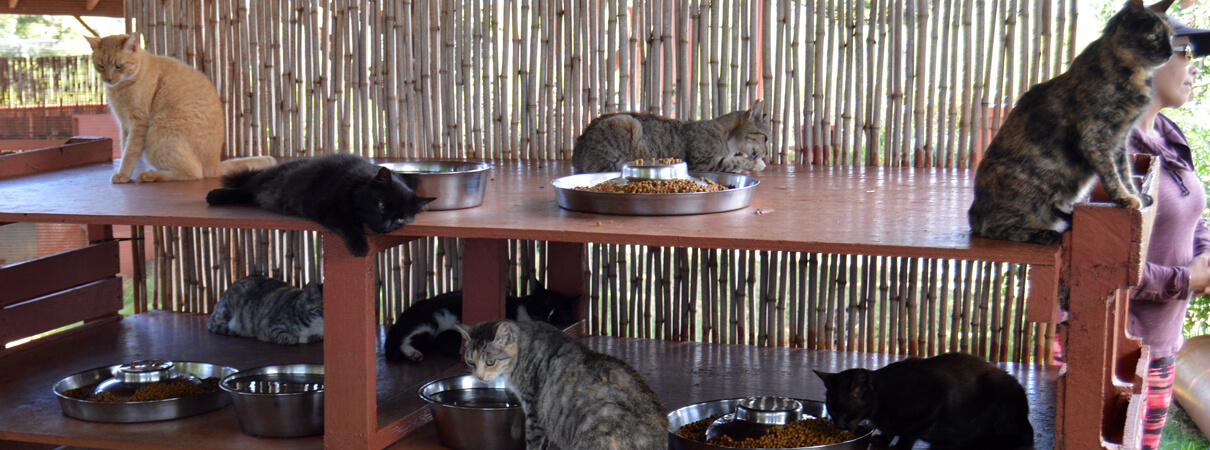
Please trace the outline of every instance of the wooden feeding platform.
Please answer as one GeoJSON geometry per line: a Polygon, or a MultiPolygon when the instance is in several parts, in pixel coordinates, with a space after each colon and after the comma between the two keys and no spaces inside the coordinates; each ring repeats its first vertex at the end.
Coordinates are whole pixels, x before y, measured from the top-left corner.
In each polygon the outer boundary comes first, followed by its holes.
{"type": "MultiPolygon", "coordinates": [[[[108,159],[109,139],[78,142],[75,151],[47,148],[16,168],[0,157],[0,221],[90,224],[96,243],[73,252],[0,268],[0,337],[30,335],[6,329],[41,332],[83,320],[86,326],[0,352],[0,404],[18,405],[0,413],[0,440],[110,448],[267,448],[284,447],[373,448],[434,446],[428,411],[415,392],[426,381],[467,371],[457,358],[430,357],[420,364],[385,364],[377,354],[383,329],[375,323],[374,258],[351,257],[340,239],[309,221],[245,206],[209,207],[204,194],[220,185],[217,179],[151,184],[110,184],[114,163],[108,159]],[[113,289],[117,250],[106,231],[112,224],[321,231],[323,238],[326,337],[324,343],[285,347],[207,333],[202,315],[153,311],[120,319],[120,289],[113,289]],[[249,368],[264,364],[324,362],[326,370],[326,430],[322,439],[272,440],[243,436],[231,408],[175,421],[122,425],[90,423],[62,417],[49,387],[72,373],[139,357],[165,357],[249,368]],[[97,270],[78,270],[83,256],[106,262],[97,270]]],[[[1030,263],[1029,319],[1052,322],[1060,279],[1071,287],[1071,336],[1067,343],[1068,373],[1060,378],[1054,366],[1005,364],[1027,387],[1040,448],[1088,448],[1090,443],[1129,440],[1121,425],[1140,404],[1137,363],[1146,350],[1124,336],[1126,287],[1136,282],[1152,210],[1130,211],[1103,204],[1080,204],[1065,247],[971,239],[965,215],[972,196],[973,172],[967,170],[873,167],[808,167],[774,164],[761,173],[751,206],[736,211],[692,216],[606,216],[561,210],[548,181],[572,173],[568,161],[494,161],[482,207],[423,213],[414,223],[388,235],[371,235],[371,250],[375,252],[425,236],[456,237],[464,239],[464,291],[464,322],[475,323],[503,317],[507,239],[549,241],[548,289],[567,295],[585,293],[586,243],[598,243],[838,253],[1030,263]],[[1112,295],[1124,301],[1105,302],[1112,295]]],[[[823,387],[809,371],[881,366],[900,357],[874,354],[598,337],[582,337],[588,345],[626,360],[648,379],[669,409],[712,399],[772,393],[823,399],[823,387]]]]}

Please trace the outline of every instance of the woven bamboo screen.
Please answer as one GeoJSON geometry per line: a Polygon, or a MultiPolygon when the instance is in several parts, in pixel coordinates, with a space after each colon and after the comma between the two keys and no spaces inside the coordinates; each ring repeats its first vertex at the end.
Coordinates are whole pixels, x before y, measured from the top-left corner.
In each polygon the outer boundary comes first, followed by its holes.
{"type": "MultiPolygon", "coordinates": [[[[972,167],[1012,101],[1030,85],[1056,75],[1072,57],[1076,0],[803,1],[675,0],[579,0],[470,2],[443,0],[211,1],[127,0],[125,9],[151,52],[176,56],[214,79],[227,110],[227,154],[303,156],[341,151],[376,157],[437,157],[566,159],[578,134],[591,119],[606,111],[639,110],[689,120],[717,116],[765,98],[775,116],[771,163],[972,167]]],[[[1052,325],[1022,322],[1026,267],[988,262],[630,246],[591,245],[590,331],[598,334],[919,354],[961,349],[997,360],[1040,361],[1048,351],[1052,325]]],[[[249,273],[263,273],[302,283],[321,274],[314,233],[157,228],[154,307],[204,313],[231,280],[249,273]]],[[[378,255],[382,297],[379,320],[390,324],[394,314],[414,301],[461,286],[461,246],[457,239],[427,239],[378,255]]],[[[524,293],[529,279],[543,279],[544,242],[514,242],[515,293],[524,293]]]]}

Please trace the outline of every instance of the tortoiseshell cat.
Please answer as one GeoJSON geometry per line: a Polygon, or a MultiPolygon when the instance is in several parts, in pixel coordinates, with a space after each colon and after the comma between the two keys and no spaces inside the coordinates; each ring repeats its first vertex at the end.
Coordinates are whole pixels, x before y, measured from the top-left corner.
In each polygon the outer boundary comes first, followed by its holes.
{"type": "Polygon", "coordinates": [[[679,159],[686,162],[689,170],[698,171],[741,173],[763,170],[770,136],[770,119],[761,100],[757,100],[748,111],[738,111],[710,120],[687,122],[644,113],[618,113],[603,115],[593,120],[575,141],[572,157],[574,172],[579,173],[621,171],[622,164],[640,159],[679,159]]]}
{"type": "Polygon", "coordinates": [[[473,327],[459,324],[458,328],[467,340],[464,359],[479,379],[492,381],[501,376],[507,376],[507,387],[521,400],[525,417],[527,450],[546,449],[549,442],[563,449],[651,450],[668,448],[668,422],[665,409],[657,396],[631,367],[617,358],[590,350],[577,340],[546,323],[503,320],[482,323],[473,327]]]}
{"type": "Polygon", "coordinates": [[[863,421],[868,420],[881,434],[876,437],[875,446],[884,447],[897,437],[895,448],[910,450],[918,439],[930,443],[932,449],[977,449],[986,450],[1027,448],[1033,445],[1034,433],[1028,417],[1029,407],[1024,389],[1012,375],[976,356],[960,353],[950,353],[928,358],[909,358],[873,371],[865,369],[850,369],[836,374],[814,371],[825,383],[827,412],[838,427],[852,431],[863,421]]]}
{"type": "Polygon", "coordinates": [[[1084,49],[1066,72],[1049,81],[1034,86],[1022,96],[989,146],[977,170],[975,181],[975,199],[968,213],[973,235],[987,238],[1048,244],[1061,243],[1062,233],[1069,227],[1074,204],[1081,199],[1098,176],[1105,191],[1117,205],[1127,208],[1138,208],[1150,205],[1153,199],[1135,189],[1126,142],[1133,125],[1149,103],[1152,93],[1151,77],[1154,69],[1168,60],[1172,53],[1170,41],[1171,29],[1164,13],[1173,1],[1167,0],[1148,7],[1139,0],[1132,0],[1109,20],[1101,37],[1084,49]]]}
{"type": "Polygon", "coordinates": [[[209,205],[254,203],[262,208],[303,217],[314,221],[341,236],[351,254],[361,257],[368,253],[369,248],[365,230],[366,225],[375,233],[386,234],[411,223],[433,198],[419,196],[388,168],[379,166],[364,157],[348,154],[337,154],[292,160],[266,169],[236,172],[222,176],[223,188],[211,190],[205,199],[209,205]]]}

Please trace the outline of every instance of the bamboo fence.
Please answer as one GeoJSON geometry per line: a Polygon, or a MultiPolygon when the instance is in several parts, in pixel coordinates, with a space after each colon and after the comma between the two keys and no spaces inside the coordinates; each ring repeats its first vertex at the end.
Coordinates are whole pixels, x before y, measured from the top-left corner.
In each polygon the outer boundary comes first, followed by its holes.
{"type": "MultiPolygon", "coordinates": [[[[504,0],[489,2],[452,0],[208,0],[126,0],[126,11],[148,50],[182,59],[214,79],[227,113],[227,156],[266,154],[297,157],[345,151],[366,156],[507,159],[568,159],[575,139],[592,118],[609,111],[638,110],[688,120],[715,117],[764,99],[774,114],[770,163],[972,168],[1014,100],[1031,85],[1056,75],[1074,55],[1075,0],[838,0],[816,1],[760,0],[504,0]]],[[[1027,267],[992,262],[590,244],[589,330],[594,334],[926,355],[958,349],[1002,361],[1046,361],[1054,325],[1023,321],[1027,267]]],[[[315,233],[256,230],[155,228],[152,307],[205,313],[230,281],[257,272],[301,284],[322,274],[315,233]]],[[[457,239],[429,238],[378,254],[379,320],[386,324],[411,302],[461,286],[461,244],[457,239]]],[[[545,243],[512,241],[512,294],[522,294],[531,279],[543,279],[545,243]]]]}
{"type": "Polygon", "coordinates": [[[72,116],[76,114],[95,114],[108,112],[104,102],[104,88],[97,78],[89,56],[53,56],[49,57],[0,57],[0,139],[45,139],[66,138],[72,136],[72,116]]]}

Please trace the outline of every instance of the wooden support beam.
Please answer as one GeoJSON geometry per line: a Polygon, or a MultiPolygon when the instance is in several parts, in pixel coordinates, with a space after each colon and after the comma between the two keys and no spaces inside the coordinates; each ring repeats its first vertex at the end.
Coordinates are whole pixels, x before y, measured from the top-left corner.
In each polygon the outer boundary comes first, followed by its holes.
{"type": "Polygon", "coordinates": [[[36,15],[69,15],[116,17],[125,17],[124,0],[46,0],[30,1],[8,0],[8,8],[0,9],[0,13],[9,14],[36,15]]]}

